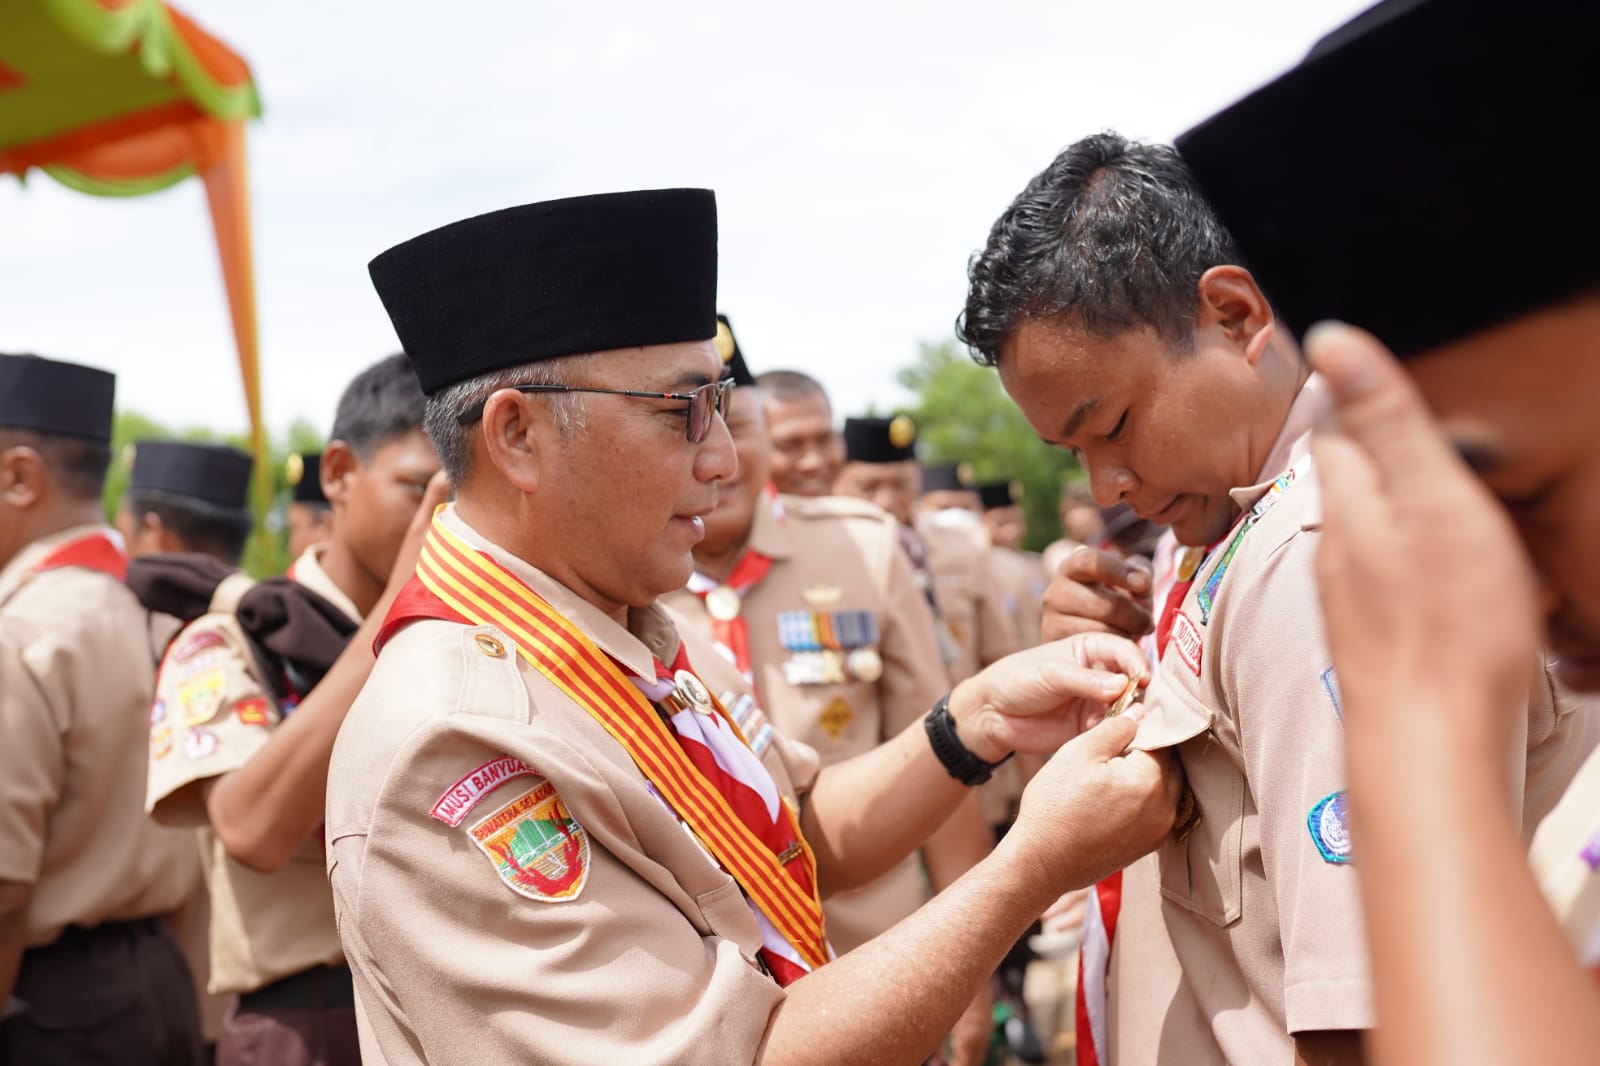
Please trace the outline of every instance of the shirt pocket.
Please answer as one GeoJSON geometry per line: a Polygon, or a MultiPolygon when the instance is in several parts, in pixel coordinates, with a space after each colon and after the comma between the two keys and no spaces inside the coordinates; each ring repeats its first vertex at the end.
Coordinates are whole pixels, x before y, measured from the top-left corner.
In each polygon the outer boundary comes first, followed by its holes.
{"type": "Polygon", "coordinates": [[[1208,733],[1178,747],[1179,757],[1201,815],[1201,821],[1182,843],[1169,836],[1158,850],[1162,897],[1221,928],[1239,921],[1242,911],[1243,832],[1245,783],[1243,775],[1219,743],[1208,733]]]}

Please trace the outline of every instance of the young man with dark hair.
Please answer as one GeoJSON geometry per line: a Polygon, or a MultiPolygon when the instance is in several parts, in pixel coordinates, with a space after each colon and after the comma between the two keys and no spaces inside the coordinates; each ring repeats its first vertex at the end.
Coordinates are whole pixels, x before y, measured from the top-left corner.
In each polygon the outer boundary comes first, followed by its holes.
{"type": "Polygon", "coordinates": [[[1595,139],[1572,133],[1572,103],[1600,95],[1591,46],[1600,31],[1595,5],[1534,5],[1513,17],[1484,3],[1380,3],[1318,44],[1301,64],[1180,139],[1180,148],[1294,329],[1308,329],[1307,352],[1335,399],[1313,448],[1327,498],[1318,580],[1334,662],[1340,668],[1351,782],[1351,810],[1380,1018],[1371,1052],[1385,1066],[1522,1062],[1575,1066],[1600,1057],[1600,754],[1592,756],[1533,842],[1532,864],[1501,774],[1504,750],[1523,726],[1516,698],[1542,627],[1563,683],[1591,694],[1600,688],[1600,553],[1596,549],[1599,488],[1600,216],[1591,205],[1600,165],[1595,139]],[[1483,130],[1514,131],[1519,143],[1552,146],[1524,175],[1484,164],[1483,130]],[[1512,212],[1514,223],[1481,220],[1485,204],[1512,212]]]}
{"type": "Polygon", "coordinates": [[[127,559],[115,532],[104,526],[100,497],[109,454],[115,377],[101,370],[29,356],[0,354],[0,737],[0,1001],[0,1062],[66,1066],[89,1061],[137,1066],[197,1066],[202,1051],[191,978],[163,918],[185,902],[198,864],[191,835],[153,825],[139,809],[145,785],[144,726],[153,679],[143,611],[122,581],[127,559]]]}
{"type": "MultiPolygon", "coordinates": [[[[1339,687],[1317,624],[1313,565],[1322,515],[1307,450],[1321,388],[1181,160],[1173,150],[1100,133],[1069,147],[1023,191],[993,227],[986,248],[973,259],[962,334],[982,362],[997,366],[1002,383],[1044,441],[1079,452],[1100,505],[1125,501],[1141,517],[1171,528],[1186,550],[1155,627],[1161,658],[1135,747],[1174,747],[1191,788],[1181,833],[1126,871],[1116,912],[1109,892],[1100,894],[1107,926],[1116,925],[1107,973],[1086,964],[1086,988],[1107,981],[1103,1012],[1091,996],[1085,1005],[1101,1063],[1359,1061],[1361,1033],[1375,1023],[1345,803],[1339,687]]],[[[1593,745],[1593,715],[1566,713],[1542,672],[1531,686],[1531,709],[1504,772],[1515,787],[1517,815],[1530,834],[1593,745]]],[[[1100,586],[1074,578],[1080,550],[1055,579],[1046,612],[1060,616],[1064,602],[1088,618],[1046,619],[1046,631],[1148,625],[1127,569],[1100,586]]]]}
{"type": "Polygon", "coordinates": [[[239,995],[239,1009],[225,1021],[218,1043],[219,1066],[265,1060],[286,1066],[340,1066],[359,1062],[350,975],[341,952],[324,867],[320,827],[329,756],[340,724],[371,667],[374,629],[393,592],[388,575],[409,573],[414,557],[402,550],[409,528],[420,525],[446,492],[436,456],[421,430],[423,397],[405,357],[396,354],[363,371],[345,388],[324,460],[323,480],[333,507],[333,534],[326,543],[309,547],[290,568],[290,582],[253,583],[237,573],[214,585],[207,612],[176,636],[161,663],[150,720],[148,811],[162,823],[201,827],[211,902],[211,992],[239,995]]]}
{"type": "Polygon", "coordinates": [[[151,440],[136,443],[127,492],[117,513],[117,524],[132,557],[157,553],[203,553],[236,567],[251,529],[248,499],[253,460],[246,452],[223,445],[151,440]]]}
{"type": "Polygon", "coordinates": [[[757,377],[764,403],[764,413],[771,450],[771,471],[773,483],[785,494],[812,497],[832,494],[834,480],[844,460],[844,443],[833,421],[833,413],[825,389],[815,378],[800,371],[780,369],[766,372],[757,377]]]}

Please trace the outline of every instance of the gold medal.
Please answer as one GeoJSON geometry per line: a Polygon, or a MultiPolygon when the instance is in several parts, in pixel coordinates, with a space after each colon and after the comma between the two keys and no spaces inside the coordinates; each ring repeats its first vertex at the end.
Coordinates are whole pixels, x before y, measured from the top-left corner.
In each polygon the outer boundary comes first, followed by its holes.
{"type": "Polygon", "coordinates": [[[729,586],[720,586],[707,594],[705,602],[709,614],[718,621],[727,622],[737,618],[741,612],[742,602],[740,595],[729,586]]]}
{"type": "Polygon", "coordinates": [[[689,709],[708,715],[714,713],[714,707],[710,695],[698,677],[688,670],[679,670],[674,675],[675,693],[689,709]]]}
{"type": "Polygon", "coordinates": [[[1181,582],[1193,580],[1205,553],[1202,548],[1185,546],[1179,550],[1177,565],[1177,580],[1181,582]]]}
{"type": "Polygon", "coordinates": [[[863,647],[851,651],[847,657],[847,667],[856,679],[869,684],[877,682],[883,674],[883,662],[878,652],[872,648],[863,647]]]}

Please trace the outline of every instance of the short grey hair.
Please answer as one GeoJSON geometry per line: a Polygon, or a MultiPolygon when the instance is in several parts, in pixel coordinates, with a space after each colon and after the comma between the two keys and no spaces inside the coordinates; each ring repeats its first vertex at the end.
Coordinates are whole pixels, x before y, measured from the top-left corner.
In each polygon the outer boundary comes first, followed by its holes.
{"type": "MultiPolygon", "coordinates": [[[[471,439],[482,424],[477,421],[462,426],[458,420],[463,414],[484,403],[498,390],[523,385],[549,385],[572,384],[572,377],[592,361],[592,353],[550,359],[494,371],[451,385],[429,397],[424,412],[424,428],[453,484],[460,486],[471,469],[471,439]]],[[[568,437],[585,428],[585,407],[581,393],[548,393],[550,413],[563,437],[568,437]]]]}

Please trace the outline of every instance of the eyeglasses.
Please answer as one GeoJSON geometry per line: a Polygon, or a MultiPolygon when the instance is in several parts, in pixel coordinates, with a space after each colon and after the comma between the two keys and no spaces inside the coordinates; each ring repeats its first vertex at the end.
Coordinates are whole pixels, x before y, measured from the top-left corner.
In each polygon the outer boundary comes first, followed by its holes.
{"type": "MultiPolygon", "coordinates": [[[[731,379],[721,379],[698,387],[685,393],[609,389],[552,384],[528,384],[509,386],[517,391],[525,393],[546,393],[575,392],[625,396],[635,398],[678,400],[688,402],[686,435],[689,442],[696,444],[703,442],[711,430],[713,412],[726,419],[729,411],[734,383],[731,379]]],[[[476,404],[458,417],[458,424],[465,425],[481,419],[487,400],[476,404]]]]}

